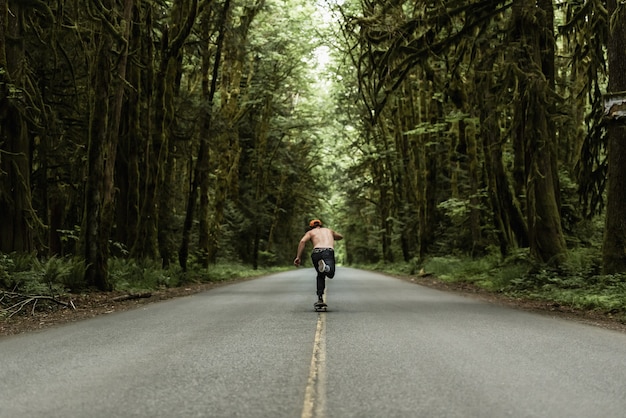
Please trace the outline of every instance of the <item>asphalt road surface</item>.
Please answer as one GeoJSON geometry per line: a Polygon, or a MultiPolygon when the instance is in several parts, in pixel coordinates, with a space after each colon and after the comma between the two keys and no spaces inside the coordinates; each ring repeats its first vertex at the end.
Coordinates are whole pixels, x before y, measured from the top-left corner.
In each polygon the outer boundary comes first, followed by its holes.
{"type": "Polygon", "coordinates": [[[583,418],[626,417],[626,334],[568,321],[510,309],[427,288],[382,275],[340,267],[334,280],[328,280],[328,313],[314,313],[315,282],[313,269],[309,267],[218,288],[193,296],[151,304],[132,311],[116,313],[31,334],[0,337],[0,418],[223,417],[299,418],[390,417],[518,417],[583,418]]]}

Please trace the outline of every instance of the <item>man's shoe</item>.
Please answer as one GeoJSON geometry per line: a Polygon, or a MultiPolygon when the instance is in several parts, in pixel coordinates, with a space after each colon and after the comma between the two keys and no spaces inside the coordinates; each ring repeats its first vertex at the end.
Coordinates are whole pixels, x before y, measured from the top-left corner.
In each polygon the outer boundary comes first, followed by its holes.
{"type": "Polygon", "coordinates": [[[320,272],[324,272],[326,273],[330,271],[330,266],[329,266],[325,263],[323,259],[320,259],[318,263],[318,271],[320,272]]]}

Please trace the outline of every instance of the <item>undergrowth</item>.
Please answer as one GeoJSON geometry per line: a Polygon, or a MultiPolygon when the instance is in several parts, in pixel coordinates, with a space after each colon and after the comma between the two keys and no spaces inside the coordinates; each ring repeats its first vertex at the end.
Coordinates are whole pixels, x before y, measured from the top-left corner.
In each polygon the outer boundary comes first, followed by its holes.
{"type": "MultiPolygon", "coordinates": [[[[245,277],[253,277],[281,270],[279,267],[254,269],[249,266],[224,262],[211,265],[207,268],[192,263],[186,272],[176,265],[164,270],[159,263],[152,261],[142,261],[120,258],[111,258],[108,265],[109,281],[114,291],[145,291],[182,286],[189,283],[204,283],[228,280],[245,277]]],[[[58,295],[64,293],[90,291],[85,282],[86,267],[82,260],[74,258],[53,257],[41,260],[33,255],[15,254],[0,254],[0,290],[26,294],[58,295]]]]}
{"type": "MultiPolygon", "coordinates": [[[[82,260],[75,258],[54,257],[41,259],[32,255],[16,254],[0,254],[0,319],[8,319],[17,314],[53,309],[58,306],[73,307],[72,302],[66,302],[67,297],[71,294],[97,292],[97,289],[90,289],[86,284],[86,267],[82,260]]],[[[150,293],[159,289],[180,287],[193,283],[205,283],[257,276],[271,272],[283,270],[277,267],[256,270],[251,267],[238,264],[222,263],[211,265],[207,268],[191,262],[188,271],[183,271],[179,266],[163,269],[158,262],[142,261],[120,258],[110,258],[108,268],[108,279],[113,291],[118,291],[130,294],[150,293]]]]}
{"type": "Polygon", "coordinates": [[[540,301],[581,310],[604,312],[626,323],[626,274],[602,275],[597,260],[602,259],[597,250],[591,249],[570,250],[567,261],[557,269],[532,263],[526,251],[521,251],[503,260],[498,256],[488,256],[478,259],[450,256],[429,258],[423,263],[399,263],[370,266],[371,269],[396,274],[412,276],[422,274],[432,274],[441,282],[458,283],[469,283],[488,292],[500,293],[512,298],[540,301]]]}

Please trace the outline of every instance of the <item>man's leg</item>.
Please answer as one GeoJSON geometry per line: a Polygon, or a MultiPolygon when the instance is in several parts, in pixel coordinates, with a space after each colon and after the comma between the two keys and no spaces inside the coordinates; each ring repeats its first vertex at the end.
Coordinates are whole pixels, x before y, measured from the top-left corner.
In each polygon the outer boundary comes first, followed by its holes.
{"type": "Polygon", "coordinates": [[[323,297],[325,289],[325,278],[324,274],[321,274],[319,272],[316,279],[317,283],[317,292],[318,300],[323,301],[323,297]]]}
{"type": "Polygon", "coordinates": [[[335,261],[334,252],[333,250],[329,250],[322,253],[324,254],[323,258],[325,263],[329,268],[329,272],[326,272],[326,276],[331,279],[334,278],[335,274],[335,261]]]}
{"type": "Polygon", "coordinates": [[[323,258],[323,253],[319,252],[315,252],[311,254],[311,259],[315,269],[316,273],[317,296],[319,301],[322,301],[325,289],[325,283],[326,273],[318,271],[318,262],[323,258]]]}

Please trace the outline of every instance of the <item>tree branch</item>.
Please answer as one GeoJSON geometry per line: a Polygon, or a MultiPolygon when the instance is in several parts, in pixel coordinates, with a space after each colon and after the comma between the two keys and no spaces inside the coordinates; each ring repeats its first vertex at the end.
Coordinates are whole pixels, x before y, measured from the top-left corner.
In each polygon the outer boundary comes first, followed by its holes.
{"type": "Polygon", "coordinates": [[[0,295],[0,314],[7,315],[7,319],[10,318],[24,309],[28,304],[32,303],[31,315],[33,314],[37,304],[40,301],[49,301],[67,308],[76,309],[74,304],[72,301],[66,302],[59,300],[53,296],[39,295],[27,295],[15,292],[2,292],[0,295]],[[3,307],[5,304],[11,306],[3,307]]]}

